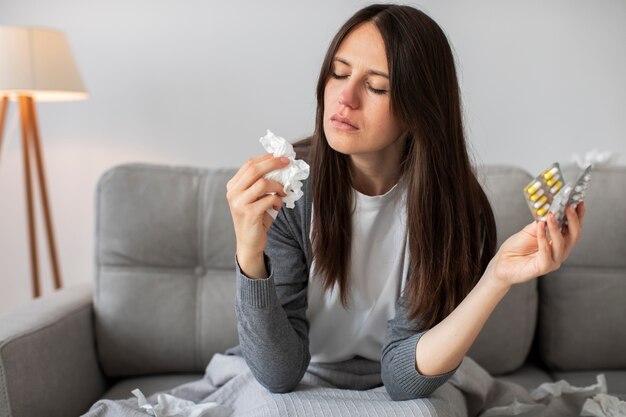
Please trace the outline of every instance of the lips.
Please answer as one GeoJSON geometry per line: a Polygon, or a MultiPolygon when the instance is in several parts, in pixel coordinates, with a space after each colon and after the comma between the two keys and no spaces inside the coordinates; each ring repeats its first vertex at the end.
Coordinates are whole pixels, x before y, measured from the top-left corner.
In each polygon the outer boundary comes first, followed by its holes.
{"type": "Polygon", "coordinates": [[[358,126],[353,122],[349,119],[340,115],[336,114],[332,116],[331,115],[330,120],[335,127],[341,128],[345,130],[358,130],[358,126]]]}

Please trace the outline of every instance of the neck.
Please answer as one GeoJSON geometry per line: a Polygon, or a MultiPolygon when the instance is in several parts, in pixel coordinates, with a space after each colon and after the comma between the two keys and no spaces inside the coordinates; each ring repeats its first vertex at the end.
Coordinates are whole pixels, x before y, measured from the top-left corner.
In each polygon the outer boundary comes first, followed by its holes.
{"type": "Polygon", "coordinates": [[[399,181],[401,173],[400,168],[401,154],[400,150],[404,148],[403,145],[388,148],[380,152],[364,154],[356,154],[350,155],[350,170],[352,183],[352,187],[361,193],[370,196],[382,195],[389,191],[399,181]]]}
{"type": "Polygon", "coordinates": [[[389,191],[398,181],[400,176],[399,169],[397,173],[382,174],[377,171],[368,173],[358,169],[354,169],[352,173],[352,187],[361,193],[370,196],[382,195],[389,191]]]}

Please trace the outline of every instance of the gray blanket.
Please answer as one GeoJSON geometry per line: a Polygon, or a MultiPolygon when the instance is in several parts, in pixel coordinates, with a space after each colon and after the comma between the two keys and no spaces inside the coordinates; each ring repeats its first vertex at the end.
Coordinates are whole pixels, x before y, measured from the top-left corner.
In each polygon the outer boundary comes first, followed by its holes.
{"type": "MultiPolygon", "coordinates": [[[[405,401],[392,401],[381,384],[379,363],[363,360],[355,360],[344,363],[340,366],[311,364],[296,391],[284,394],[271,394],[257,382],[241,356],[216,354],[207,366],[203,379],[185,384],[168,391],[169,395],[199,403],[216,402],[229,409],[231,416],[255,417],[260,416],[393,416],[460,417],[473,416],[486,417],[515,415],[520,416],[541,416],[552,417],[579,416],[585,399],[607,389],[599,387],[583,392],[564,393],[558,396],[548,396],[540,400],[533,399],[528,391],[520,385],[495,379],[470,358],[466,357],[456,373],[428,398],[405,401]]],[[[123,400],[101,400],[95,403],[84,416],[91,417],[144,417],[150,415],[146,410],[140,407],[136,396],[123,400]]],[[[205,417],[223,414],[208,410],[196,415],[205,417]]],[[[157,393],[146,399],[152,404],[157,403],[157,393]]]]}

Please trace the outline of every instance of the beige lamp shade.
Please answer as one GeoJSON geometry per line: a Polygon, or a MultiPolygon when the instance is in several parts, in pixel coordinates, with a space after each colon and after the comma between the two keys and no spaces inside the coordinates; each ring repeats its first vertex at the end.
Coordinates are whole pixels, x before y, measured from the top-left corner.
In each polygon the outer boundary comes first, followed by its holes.
{"type": "Polygon", "coordinates": [[[63,33],[57,30],[27,27],[7,26],[0,26],[0,96],[7,96],[12,100],[16,100],[20,96],[28,96],[37,101],[55,101],[78,100],[87,98],[87,94],[69,46],[63,33]]]}

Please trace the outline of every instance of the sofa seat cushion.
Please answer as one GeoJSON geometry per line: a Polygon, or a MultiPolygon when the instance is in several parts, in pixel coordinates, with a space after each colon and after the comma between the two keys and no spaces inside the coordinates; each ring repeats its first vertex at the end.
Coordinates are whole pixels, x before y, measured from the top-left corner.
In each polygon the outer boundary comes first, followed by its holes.
{"type": "Polygon", "coordinates": [[[141,377],[126,378],[115,382],[110,388],[100,399],[104,399],[116,400],[120,399],[133,398],[132,390],[139,388],[146,397],[160,391],[166,391],[183,384],[201,379],[203,378],[203,374],[165,374],[163,375],[157,375],[141,377]]]}
{"type": "Polygon", "coordinates": [[[595,384],[597,383],[597,374],[604,374],[606,378],[608,393],[612,395],[617,396],[622,400],[626,400],[626,369],[622,370],[603,370],[586,371],[552,372],[551,373],[555,381],[563,379],[570,383],[572,386],[583,387],[595,384]]]}
{"type": "Polygon", "coordinates": [[[496,378],[498,380],[503,380],[509,382],[513,382],[518,384],[530,391],[536,388],[543,383],[547,382],[550,383],[554,382],[553,377],[544,370],[537,366],[529,363],[526,363],[518,370],[512,373],[501,375],[496,378]]]}

